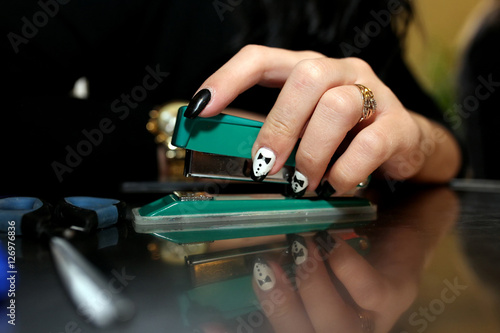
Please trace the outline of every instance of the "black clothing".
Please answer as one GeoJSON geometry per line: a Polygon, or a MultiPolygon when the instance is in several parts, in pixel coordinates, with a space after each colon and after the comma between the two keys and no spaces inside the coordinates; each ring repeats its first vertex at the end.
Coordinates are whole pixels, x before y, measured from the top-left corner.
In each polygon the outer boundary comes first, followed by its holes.
{"type": "Polygon", "coordinates": [[[471,176],[475,178],[494,179],[500,179],[498,171],[500,164],[497,154],[499,141],[498,128],[500,117],[498,101],[500,100],[500,64],[498,60],[500,56],[500,52],[497,46],[500,35],[500,8],[490,12],[481,24],[480,28],[471,41],[464,55],[459,77],[458,98],[456,106],[457,111],[453,122],[459,125],[463,125],[467,150],[469,157],[469,171],[471,176]]]}
{"type": "MultiPolygon", "coordinates": [[[[294,49],[314,49],[331,57],[356,56],[367,60],[376,72],[408,108],[442,122],[440,111],[414,79],[403,61],[398,40],[385,19],[389,8],[366,0],[364,12],[357,12],[355,21],[348,20],[343,14],[335,13],[335,18],[344,25],[343,33],[334,36],[333,41],[326,43],[327,33],[316,39],[310,35],[311,25],[306,19],[282,22],[286,27],[281,33],[293,34],[293,38],[280,38],[279,32],[271,36],[272,24],[267,24],[263,12],[251,2],[203,1],[127,0],[73,0],[25,1],[9,0],[0,14],[0,24],[4,37],[1,42],[2,64],[2,119],[0,123],[2,164],[0,195],[35,195],[49,191],[59,194],[112,193],[118,191],[123,181],[155,180],[157,176],[156,149],[153,136],[145,130],[149,110],[156,106],[174,99],[189,99],[204,80],[247,43],[255,43],[294,49]],[[84,101],[69,96],[75,80],[85,76],[89,82],[89,97],[84,101]]],[[[243,94],[235,101],[234,106],[257,112],[269,112],[280,90],[256,87],[243,94]]],[[[352,12],[352,2],[340,1],[352,12]]]]}

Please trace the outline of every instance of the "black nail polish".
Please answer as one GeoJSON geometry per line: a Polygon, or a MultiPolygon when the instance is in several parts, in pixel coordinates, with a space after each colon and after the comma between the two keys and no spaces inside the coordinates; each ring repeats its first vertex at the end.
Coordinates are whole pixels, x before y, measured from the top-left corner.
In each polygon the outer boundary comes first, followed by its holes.
{"type": "Polygon", "coordinates": [[[202,89],[192,98],[187,107],[184,113],[184,116],[190,119],[193,119],[197,117],[203,110],[209,102],[211,98],[211,94],[209,90],[207,89],[202,89]]]}
{"type": "Polygon", "coordinates": [[[316,190],[316,194],[320,197],[327,198],[336,193],[336,191],[331,185],[328,181],[325,180],[316,190]]]}
{"type": "Polygon", "coordinates": [[[336,242],[332,236],[325,230],[322,230],[315,235],[314,239],[319,249],[323,250],[327,253],[331,253],[334,248],[336,244],[336,242]]]}

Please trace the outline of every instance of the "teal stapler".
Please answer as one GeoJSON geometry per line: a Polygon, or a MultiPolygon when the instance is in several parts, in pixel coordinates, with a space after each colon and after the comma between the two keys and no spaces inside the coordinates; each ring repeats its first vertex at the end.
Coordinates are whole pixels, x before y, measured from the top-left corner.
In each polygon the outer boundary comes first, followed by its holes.
{"type": "MultiPolygon", "coordinates": [[[[174,192],[144,206],[133,209],[135,231],[142,233],[152,233],[177,243],[189,243],[257,236],[296,233],[337,228],[350,228],[369,223],[376,218],[376,206],[366,199],[354,196],[327,198],[320,198],[314,195],[306,195],[300,198],[293,198],[277,193],[225,194],[209,193],[203,192],[174,192]]],[[[184,174],[188,177],[202,177],[209,180],[214,179],[241,182],[252,181],[251,176],[251,149],[263,123],[256,121],[225,114],[220,114],[214,117],[189,119],[184,116],[185,106],[179,109],[172,138],[172,145],[186,149],[185,167],[184,174]]],[[[281,171],[265,178],[264,182],[287,184],[293,172],[295,163],[295,155],[293,151],[281,171]]]]}

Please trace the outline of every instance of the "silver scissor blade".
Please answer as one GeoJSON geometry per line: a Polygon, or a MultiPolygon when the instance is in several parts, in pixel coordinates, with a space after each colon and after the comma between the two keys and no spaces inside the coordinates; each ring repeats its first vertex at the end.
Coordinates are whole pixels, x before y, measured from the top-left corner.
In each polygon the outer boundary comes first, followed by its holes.
{"type": "Polygon", "coordinates": [[[129,320],[134,315],[134,306],[131,301],[118,294],[109,292],[109,282],[79,253],[73,248],[69,242],[62,238],[53,236],[50,240],[50,246],[56,268],[63,283],[70,297],[77,308],[78,312],[95,325],[99,327],[104,327],[119,321],[129,320]]]}
{"type": "MultiPolygon", "coordinates": [[[[213,154],[187,150],[186,153],[184,173],[185,177],[197,177],[217,179],[223,179],[239,181],[253,181],[251,175],[252,161],[249,159],[213,154]]],[[[289,166],[284,166],[279,172],[273,175],[268,175],[262,182],[279,183],[285,184],[289,183],[288,179],[293,175],[294,168],[289,166]]]]}

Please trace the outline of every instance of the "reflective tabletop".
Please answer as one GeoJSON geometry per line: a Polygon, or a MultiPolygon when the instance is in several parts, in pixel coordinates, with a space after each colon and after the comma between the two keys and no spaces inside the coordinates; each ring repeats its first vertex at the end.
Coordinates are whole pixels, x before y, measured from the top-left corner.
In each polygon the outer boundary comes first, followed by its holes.
{"type": "MultiPolygon", "coordinates": [[[[378,208],[376,220],[358,228],[332,230],[328,233],[308,233],[301,235],[279,235],[223,240],[206,243],[178,245],[151,234],[136,233],[130,221],[102,230],[90,238],[71,240],[74,246],[102,275],[106,282],[100,295],[88,295],[92,303],[119,296],[130,301],[134,309],[132,317],[106,327],[97,327],[73,304],[58,275],[47,244],[22,237],[15,238],[16,268],[14,295],[7,297],[9,283],[1,292],[2,312],[0,332],[314,332],[392,332],[396,333],[431,332],[500,332],[500,186],[492,181],[455,180],[450,186],[420,187],[403,184],[390,190],[378,191],[368,188],[362,195],[370,199],[378,208]],[[15,300],[14,321],[8,316],[11,299],[15,300]],[[298,256],[304,260],[294,261],[298,256]]],[[[0,238],[4,251],[9,243],[4,233],[0,238]]],[[[6,274],[8,268],[2,267],[0,274],[6,274]]]]}

